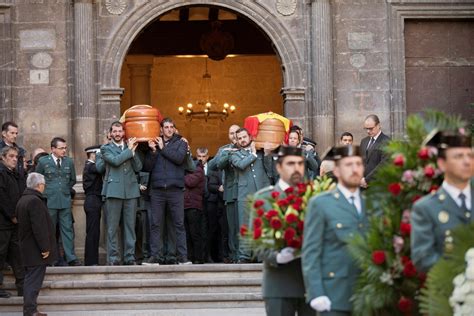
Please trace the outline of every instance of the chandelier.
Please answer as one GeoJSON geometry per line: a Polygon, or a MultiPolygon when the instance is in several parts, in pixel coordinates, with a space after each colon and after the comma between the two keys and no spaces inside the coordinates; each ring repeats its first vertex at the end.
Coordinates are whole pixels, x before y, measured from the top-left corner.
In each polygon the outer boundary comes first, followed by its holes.
{"type": "Polygon", "coordinates": [[[224,103],[220,109],[217,101],[213,98],[212,93],[212,89],[211,76],[208,71],[207,62],[207,57],[205,63],[205,72],[202,77],[201,85],[200,90],[200,99],[193,106],[193,103],[188,103],[186,107],[180,106],[178,108],[179,114],[185,116],[187,120],[198,119],[203,119],[207,122],[208,119],[219,119],[223,121],[231,114],[235,112],[236,108],[234,105],[229,105],[229,103],[224,103]]]}

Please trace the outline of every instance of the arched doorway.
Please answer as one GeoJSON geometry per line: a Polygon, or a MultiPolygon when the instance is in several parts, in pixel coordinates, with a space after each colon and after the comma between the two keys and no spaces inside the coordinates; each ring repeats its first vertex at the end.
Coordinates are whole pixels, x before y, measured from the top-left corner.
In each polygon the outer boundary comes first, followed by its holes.
{"type": "MultiPolygon", "coordinates": [[[[309,103],[305,100],[306,86],[306,72],[303,66],[303,53],[299,51],[296,44],[287,27],[283,26],[281,20],[265,7],[257,3],[251,2],[244,4],[234,0],[202,1],[193,1],[193,5],[212,6],[233,12],[246,18],[260,28],[263,33],[267,36],[275,50],[280,61],[281,93],[283,97],[283,112],[286,116],[296,120],[296,122],[309,130],[309,103]]],[[[105,48],[100,70],[100,77],[101,83],[99,103],[100,108],[99,113],[99,133],[103,134],[112,120],[116,119],[120,114],[121,97],[123,92],[120,82],[122,67],[127,53],[133,42],[144,28],[168,12],[187,6],[180,0],[170,0],[163,4],[157,5],[149,2],[140,7],[118,26],[112,39],[105,48]]]]}
{"type": "Polygon", "coordinates": [[[177,9],[167,12],[145,27],[132,43],[122,67],[120,86],[125,89],[121,101],[121,114],[131,106],[138,104],[150,104],[159,109],[164,117],[170,117],[174,119],[180,133],[188,139],[192,148],[207,147],[212,156],[219,147],[228,142],[227,130],[230,125],[235,124],[242,125],[246,116],[269,111],[283,115],[283,99],[280,93],[282,86],[282,77],[280,60],[273,48],[271,42],[256,25],[243,16],[228,10],[213,6],[190,6],[177,9]],[[223,105],[235,106],[236,110],[225,118],[216,114],[210,117],[200,116],[186,116],[184,111],[179,113],[178,108],[191,103],[195,112],[205,110],[205,99],[209,93],[215,102],[208,110],[221,113],[224,109],[223,105]],[[206,50],[213,47],[203,47],[202,40],[211,35],[219,47],[224,44],[228,44],[229,48],[224,55],[208,57],[206,50]],[[205,81],[212,83],[211,91],[203,92],[203,87],[205,81]]]}

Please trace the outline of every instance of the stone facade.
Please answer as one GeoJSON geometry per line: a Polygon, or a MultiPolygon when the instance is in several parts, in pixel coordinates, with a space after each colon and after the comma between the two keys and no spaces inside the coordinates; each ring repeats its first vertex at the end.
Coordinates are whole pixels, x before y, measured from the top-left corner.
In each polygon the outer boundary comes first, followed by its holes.
{"type": "MultiPolygon", "coordinates": [[[[407,112],[406,106],[404,29],[405,21],[411,19],[472,19],[474,15],[474,0],[310,0],[288,1],[262,0],[132,0],[126,1],[80,0],[0,0],[0,121],[13,120],[20,124],[20,143],[30,152],[37,147],[49,148],[49,141],[54,136],[66,137],[80,175],[84,158],[83,148],[94,143],[101,142],[110,122],[121,117],[120,106],[124,88],[121,84],[122,67],[133,39],[153,20],[171,10],[190,5],[216,6],[244,16],[264,32],[275,48],[280,64],[283,113],[305,129],[307,135],[317,140],[319,152],[335,143],[340,133],[347,130],[353,132],[357,142],[364,136],[361,124],[365,115],[376,112],[381,118],[383,130],[393,136],[402,136],[407,112]]],[[[466,66],[474,66],[471,59],[466,66]]]]}

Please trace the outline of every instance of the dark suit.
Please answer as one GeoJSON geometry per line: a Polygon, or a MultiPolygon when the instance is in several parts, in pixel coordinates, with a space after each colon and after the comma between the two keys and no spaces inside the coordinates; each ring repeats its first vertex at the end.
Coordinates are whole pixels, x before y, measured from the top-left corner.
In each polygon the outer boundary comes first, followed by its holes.
{"type": "Polygon", "coordinates": [[[40,192],[33,189],[27,188],[20,199],[17,204],[16,210],[18,221],[18,226],[20,247],[23,260],[23,264],[25,268],[24,299],[23,307],[24,315],[29,316],[38,311],[36,301],[43,281],[47,265],[52,263],[56,260],[55,230],[46,205],[46,200],[40,192]],[[49,257],[43,259],[41,253],[50,251],[49,257]]]}
{"type": "Polygon", "coordinates": [[[446,244],[452,244],[451,230],[462,224],[467,224],[473,221],[474,213],[474,184],[471,180],[471,199],[470,212],[463,211],[448,193],[442,187],[435,193],[426,196],[415,203],[411,215],[412,233],[411,237],[412,257],[413,262],[418,270],[426,272],[440,259],[445,250],[446,244]]]}
{"type": "Polygon", "coordinates": [[[364,173],[364,177],[367,183],[368,183],[372,180],[374,176],[378,166],[386,159],[385,154],[383,151],[383,147],[390,141],[390,137],[381,132],[374,143],[367,149],[371,137],[366,137],[362,139],[360,145],[360,149],[364,163],[365,170],[364,173]]]}
{"type": "Polygon", "coordinates": [[[58,219],[62,242],[67,262],[71,262],[77,259],[74,248],[74,233],[71,206],[72,202],[71,195],[71,190],[76,182],[76,176],[74,164],[72,159],[68,157],[61,158],[61,167],[58,168],[55,160],[52,154],[39,159],[38,164],[36,168],[36,172],[43,174],[46,182],[46,187],[43,194],[47,199],[47,204],[51,218],[55,227],[58,219]]]}
{"type": "Polygon", "coordinates": [[[85,193],[84,210],[86,214],[86,230],[85,253],[85,265],[97,265],[99,260],[98,255],[98,251],[100,235],[100,227],[101,211],[103,203],[101,194],[102,190],[103,182],[102,178],[105,171],[105,166],[100,154],[97,152],[96,161],[87,160],[84,166],[83,175],[83,188],[85,193]]]}
{"type": "MultiPolygon", "coordinates": [[[[262,289],[266,312],[270,316],[293,316],[297,313],[298,316],[316,315],[315,311],[305,302],[305,292],[301,262],[301,258],[297,258],[285,264],[280,264],[276,262],[277,251],[267,250],[258,254],[263,260],[263,276],[262,289]]],[[[255,194],[254,199],[263,200],[265,201],[263,208],[267,211],[273,207],[267,200],[273,191],[280,192],[279,199],[283,199],[286,195],[277,182],[276,186],[270,186],[259,191],[255,194]]]]}
{"type": "Polygon", "coordinates": [[[353,309],[349,299],[353,293],[355,284],[360,271],[347,250],[347,243],[356,234],[364,234],[368,226],[368,221],[365,215],[365,201],[361,195],[361,211],[360,215],[355,207],[351,205],[339,189],[335,189],[312,198],[309,202],[307,213],[305,219],[305,225],[302,258],[304,280],[307,294],[305,295],[309,303],[315,298],[326,295],[331,301],[331,312],[349,313],[353,309]]]}

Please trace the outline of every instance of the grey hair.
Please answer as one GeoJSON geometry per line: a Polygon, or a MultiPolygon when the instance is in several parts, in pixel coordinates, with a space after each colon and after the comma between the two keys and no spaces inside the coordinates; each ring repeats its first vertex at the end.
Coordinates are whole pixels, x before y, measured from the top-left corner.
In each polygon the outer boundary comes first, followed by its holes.
{"type": "Polygon", "coordinates": [[[39,173],[35,172],[33,172],[28,175],[26,183],[28,189],[29,188],[34,189],[40,185],[41,184],[45,184],[45,179],[43,175],[39,173]]]}

